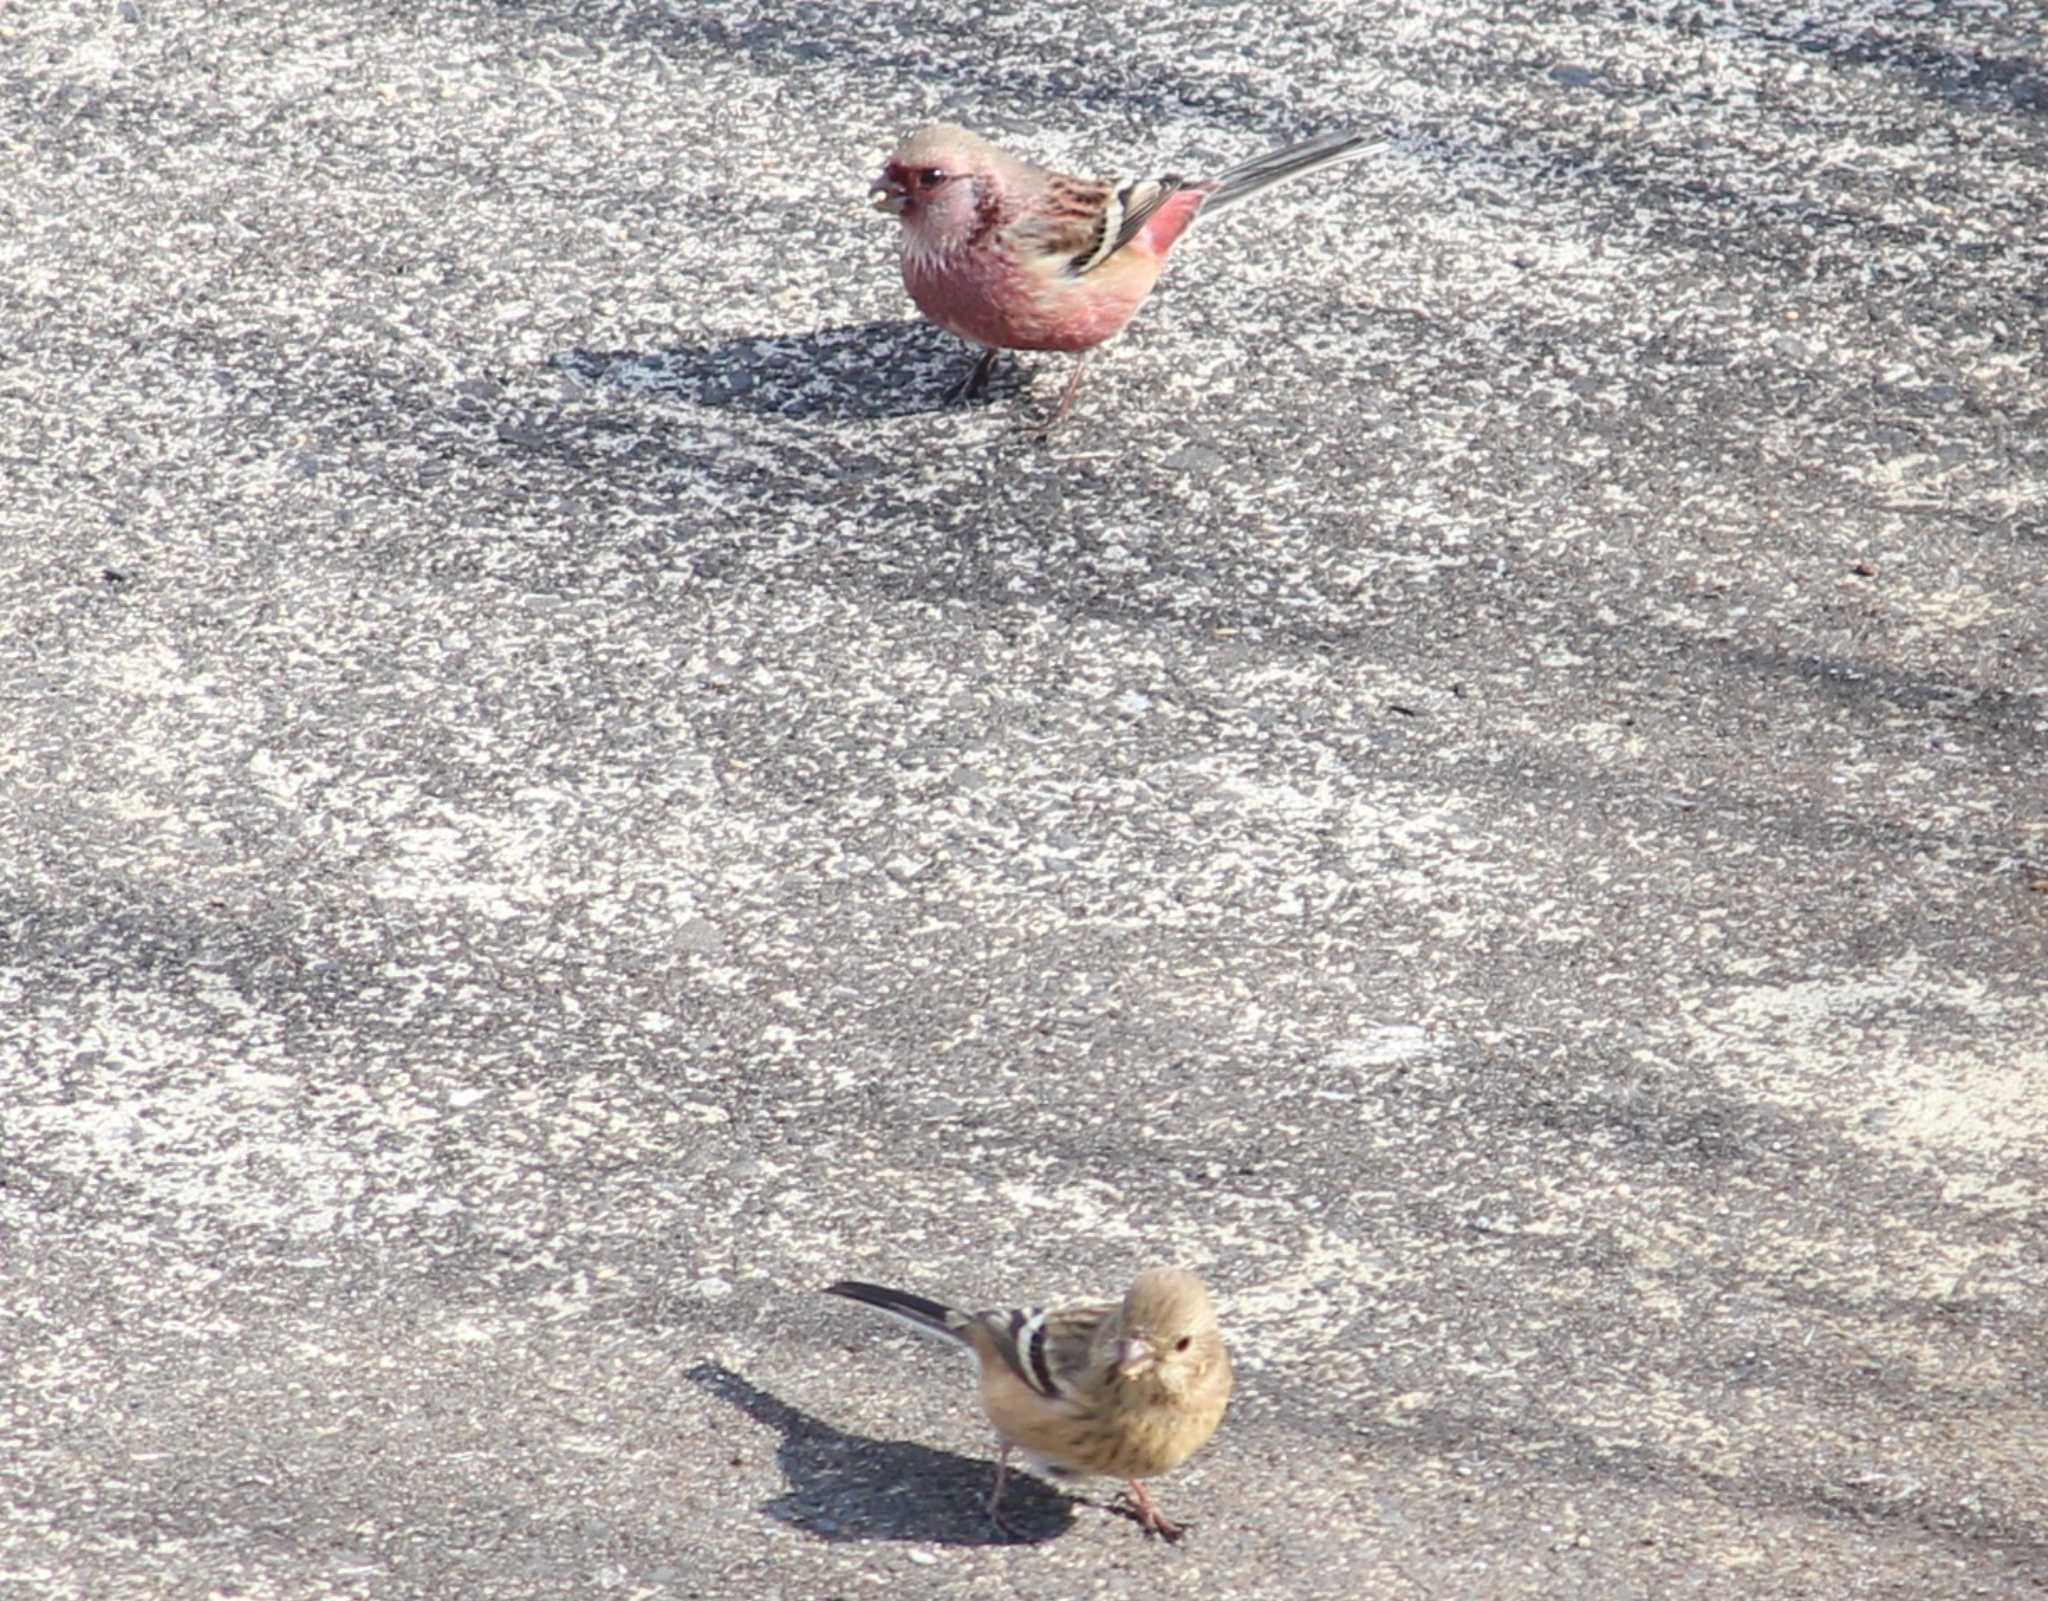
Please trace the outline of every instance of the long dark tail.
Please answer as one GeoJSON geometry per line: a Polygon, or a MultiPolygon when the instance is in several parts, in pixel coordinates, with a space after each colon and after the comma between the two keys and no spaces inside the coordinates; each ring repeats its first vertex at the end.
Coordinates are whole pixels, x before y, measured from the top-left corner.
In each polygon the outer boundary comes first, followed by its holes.
{"type": "Polygon", "coordinates": [[[960,1316],[941,1303],[906,1292],[857,1281],[839,1281],[825,1287],[824,1292],[868,1305],[905,1323],[923,1333],[957,1341],[960,1337],[955,1321],[960,1316]]]}
{"type": "Polygon", "coordinates": [[[1235,204],[1276,184],[1385,149],[1391,141],[1369,134],[1352,131],[1325,135],[1254,159],[1222,174],[1203,207],[1205,214],[1235,204]]]}

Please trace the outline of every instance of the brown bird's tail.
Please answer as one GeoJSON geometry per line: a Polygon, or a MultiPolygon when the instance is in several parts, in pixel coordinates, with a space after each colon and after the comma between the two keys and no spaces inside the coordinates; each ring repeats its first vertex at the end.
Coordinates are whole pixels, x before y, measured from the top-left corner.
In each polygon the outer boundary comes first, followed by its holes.
{"type": "Polygon", "coordinates": [[[858,1281],[839,1281],[824,1287],[824,1292],[868,1305],[923,1333],[955,1341],[961,1340],[960,1325],[966,1321],[961,1315],[941,1303],[907,1292],[858,1281]]]}

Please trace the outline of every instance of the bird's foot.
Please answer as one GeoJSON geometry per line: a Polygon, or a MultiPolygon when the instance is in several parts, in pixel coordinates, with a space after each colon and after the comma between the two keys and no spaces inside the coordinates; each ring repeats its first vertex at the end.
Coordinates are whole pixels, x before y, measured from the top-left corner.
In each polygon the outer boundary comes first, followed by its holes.
{"type": "Polygon", "coordinates": [[[1128,1480],[1127,1485],[1128,1493],[1136,1508],[1135,1518],[1146,1532],[1156,1534],[1170,1543],[1177,1543],[1191,1525],[1176,1523],[1166,1518],[1158,1509],[1144,1485],[1138,1480],[1128,1480]]]}
{"type": "MultiPolygon", "coordinates": [[[[1004,1536],[1013,1541],[1024,1541],[1030,1537],[1007,1519],[999,1507],[1009,1474],[1008,1463],[1011,1448],[1006,1441],[999,1453],[995,1478],[986,1503],[986,1512],[991,1522],[1004,1536]]],[[[987,356],[992,357],[994,352],[990,351],[987,356]]]]}
{"type": "Polygon", "coordinates": [[[1088,353],[1084,353],[1079,359],[1062,392],[1051,414],[1042,424],[1028,425],[1023,431],[1029,436],[1041,442],[1046,441],[1071,411],[1087,366],[1088,353]]]}
{"type": "Polygon", "coordinates": [[[984,350],[966,376],[956,384],[947,397],[949,404],[958,404],[975,399],[985,390],[999,353],[994,347],[984,350]]]}

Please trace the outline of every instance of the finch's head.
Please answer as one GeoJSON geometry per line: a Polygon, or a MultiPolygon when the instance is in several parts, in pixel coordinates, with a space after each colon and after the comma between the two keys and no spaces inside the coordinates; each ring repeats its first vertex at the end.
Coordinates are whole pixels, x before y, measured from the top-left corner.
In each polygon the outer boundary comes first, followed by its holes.
{"type": "Polygon", "coordinates": [[[1216,1382],[1219,1374],[1228,1375],[1228,1360],[1216,1315],[1204,1285],[1193,1274],[1178,1268],[1159,1268],[1143,1272],[1128,1290],[1116,1322],[1116,1373],[1126,1384],[1179,1397],[1216,1382]]]}
{"type": "Polygon", "coordinates": [[[890,156],[869,192],[874,207],[895,214],[923,251],[943,252],[969,245],[996,222],[1000,206],[1003,159],[999,151],[963,128],[939,123],[916,131],[890,156]]]}

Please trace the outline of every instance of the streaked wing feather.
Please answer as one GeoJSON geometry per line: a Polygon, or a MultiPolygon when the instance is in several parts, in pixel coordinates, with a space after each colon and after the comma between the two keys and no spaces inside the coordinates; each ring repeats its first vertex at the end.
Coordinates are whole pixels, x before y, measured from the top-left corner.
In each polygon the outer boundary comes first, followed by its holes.
{"type": "Polygon", "coordinates": [[[1187,185],[1179,176],[1169,176],[1113,184],[1070,177],[1057,178],[1047,187],[1041,207],[1017,228],[1028,240],[1029,253],[1059,264],[1058,270],[1070,277],[1081,277],[1106,263],[1136,236],[1161,206],[1187,185]]]}
{"type": "Polygon", "coordinates": [[[1186,185],[1179,175],[1167,175],[1157,178],[1129,181],[1110,188],[1102,206],[1099,224],[1093,232],[1087,248],[1076,252],[1067,270],[1074,276],[1081,276],[1104,264],[1136,236],[1155,212],[1186,185]]]}
{"type": "Polygon", "coordinates": [[[1052,1400],[1068,1400],[1085,1381],[1094,1332],[1115,1309],[1107,1306],[1088,1306],[1049,1311],[1043,1308],[1024,1308],[982,1312],[976,1315],[1007,1367],[1031,1390],[1052,1400]]]}

